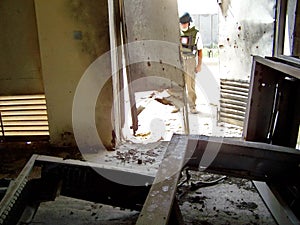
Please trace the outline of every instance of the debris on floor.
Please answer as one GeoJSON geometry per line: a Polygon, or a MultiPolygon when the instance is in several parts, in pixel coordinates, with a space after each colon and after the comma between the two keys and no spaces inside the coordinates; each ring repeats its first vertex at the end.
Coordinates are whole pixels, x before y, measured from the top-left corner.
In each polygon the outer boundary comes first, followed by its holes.
{"type": "MultiPolygon", "coordinates": [[[[213,174],[204,172],[190,171],[190,182],[181,186],[178,190],[179,205],[184,221],[186,225],[257,225],[264,224],[275,225],[276,223],[257,192],[251,181],[246,179],[227,177],[212,185],[192,190],[190,188],[190,183],[196,183],[200,181],[209,182],[220,179],[221,175],[213,174]]],[[[30,224],[41,224],[48,225],[52,224],[63,225],[67,224],[78,225],[82,225],[86,224],[93,225],[128,225],[135,224],[140,212],[84,201],[60,196],[53,202],[42,203],[32,223],[30,224]]],[[[186,179],[183,175],[181,179],[186,179]]]]}
{"type": "Polygon", "coordinates": [[[226,179],[222,179],[214,185],[204,186],[197,189],[192,188],[191,183],[202,181],[206,183],[217,180],[224,176],[204,172],[190,171],[191,178],[190,179],[190,184],[185,183],[183,186],[178,189],[179,202],[180,208],[185,220],[185,224],[194,224],[217,225],[250,224],[254,225],[263,224],[273,225],[277,224],[263,202],[254,186],[250,180],[231,177],[226,177],[226,179]]]}

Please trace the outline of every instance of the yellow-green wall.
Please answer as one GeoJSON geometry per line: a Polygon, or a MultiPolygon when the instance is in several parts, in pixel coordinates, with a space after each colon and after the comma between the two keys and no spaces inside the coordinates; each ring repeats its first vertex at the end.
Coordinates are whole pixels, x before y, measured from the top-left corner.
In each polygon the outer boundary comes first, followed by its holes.
{"type": "Polygon", "coordinates": [[[0,95],[36,94],[44,93],[41,72],[40,54],[39,49],[34,2],[33,0],[2,0],[0,3],[0,26],[1,30],[0,41],[0,95]]]}
{"type": "MultiPolygon", "coordinates": [[[[80,79],[90,64],[98,57],[109,50],[108,16],[107,1],[97,0],[35,0],[35,7],[36,11],[40,49],[41,53],[42,71],[48,110],[51,143],[56,146],[71,145],[75,145],[72,124],[72,105],[75,91],[80,79]]],[[[106,113],[112,102],[112,90],[110,86],[104,97],[105,101],[98,101],[96,117],[99,133],[103,143],[107,148],[111,147],[111,142],[112,128],[110,114],[106,113]],[[106,105],[105,109],[101,106],[106,105]]]]}

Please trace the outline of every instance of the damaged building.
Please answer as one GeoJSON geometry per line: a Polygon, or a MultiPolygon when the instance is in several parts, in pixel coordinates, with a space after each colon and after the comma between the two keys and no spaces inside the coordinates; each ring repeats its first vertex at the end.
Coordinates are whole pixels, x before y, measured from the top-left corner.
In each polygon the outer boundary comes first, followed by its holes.
{"type": "Polygon", "coordinates": [[[213,1],[193,0],[188,7],[186,1],[154,0],[2,0],[0,4],[1,49],[0,72],[0,225],[21,224],[163,224],[281,224],[300,224],[300,140],[299,136],[300,108],[297,103],[300,99],[300,63],[299,59],[300,7],[297,0],[219,0],[213,1]],[[185,68],[180,40],[179,18],[182,12],[189,10],[203,37],[203,63],[201,71],[196,74],[197,114],[190,113],[186,87],[185,68]]]}

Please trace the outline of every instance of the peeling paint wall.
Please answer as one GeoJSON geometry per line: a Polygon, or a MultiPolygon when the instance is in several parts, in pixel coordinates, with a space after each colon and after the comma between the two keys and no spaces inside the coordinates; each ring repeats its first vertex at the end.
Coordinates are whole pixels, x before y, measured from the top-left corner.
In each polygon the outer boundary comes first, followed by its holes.
{"type": "Polygon", "coordinates": [[[38,94],[44,93],[41,72],[41,66],[39,50],[36,20],[33,0],[2,0],[0,3],[0,13],[1,17],[0,22],[1,33],[0,38],[0,95],[38,94]]]}
{"type": "Polygon", "coordinates": [[[221,78],[245,80],[249,80],[252,63],[252,59],[251,55],[268,56],[272,56],[274,34],[275,10],[276,0],[267,0],[263,1],[259,0],[225,0],[220,2],[219,31],[220,65],[220,74],[221,78]]]}
{"type": "MultiPolygon", "coordinates": [[[[50,139],[52,144],[58,146],[72,146],[76,144],[73,133],[72,114],[72,107],[75,93],[78,83],[89,65],[100,56],[109,50],[108,16],[107,1],[91,0],[35,0],[40,48],[41,52],[43,78],[47,103],[50,132],[50,139]]],[[[111,109],[112,105],[112,87],[108,81],[108,87],[105,91],[101,93],[96,108],[96,120],[98,132],[103,144],[110,148],[112,132],[111,116],[110,112],[107,108],[111,109]]],[[[86,132],[82,138],[88,140],[90,135],[86,132]]],[[[109,61],[107,67],[110,68],[109,61]]],[[[99,76],[102,75],[100,70],[99,76]]],[[[82,118],[83,122],[85,118],[82,118]]]]}

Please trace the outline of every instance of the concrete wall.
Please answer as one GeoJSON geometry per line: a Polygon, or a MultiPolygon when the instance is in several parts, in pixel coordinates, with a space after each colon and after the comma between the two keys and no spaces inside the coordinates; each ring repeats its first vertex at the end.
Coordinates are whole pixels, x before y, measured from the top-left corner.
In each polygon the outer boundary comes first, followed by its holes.
{"type": "Polygon", "coordinates": [[[179,48],[180,38],[178,8],[176,1],[162,0],[124,0],[124,7],[126,26],[126,43],[141,43],[130,49],[128,57],[129,61],[132,80],[153,76],[156,78],[152,79],[144,80],[143,85],[137,85],[132,88],[136,91],[141,91],[172,87],[173,84],[183,86],[182,66],[180,58],[180,50],[179,48]],[[137,58],[140,62],[135,62],[137,58]]]}
{"type": "Polygon", "coordinates": [[[41,66],[37,32],[36,19],[33,0],[2,0],[0,3],[0,13],[1,17],[0,22],[1,33],[0,38],[0,95],[36,94],[44,93],[41,71],[41,66]]]}
{"type": "Polygon", "coordinates": [[[219,28],[220,65],[220,72],[221,78],[248,80],[250,76],[252,61],[251,55],[268,56],[272,55],[273,46],[275,14],[275,8],[276,0],[270,0],[262,1],[260,0],[223,0],[220,5],[219,28]]]}
{"type": "MultiPolygon", "coordinates": [[[[41,58],[44,84],[48,110],[51,143],[56,146],[75,145],[72,123],[72,107],[74,95],[77,86],[84,73],[91,63],[104,53],[109,50],[108,16],[107,1],[93,0],[35,0],[41,58]]],[[[107,108],[111,109],[112,99],[112,93],[111,82],[108,82],[108,87],[101,95],[96,108],[96,121],[101,139],[103,143],[107,148],[111,147],[112,126],[110,116],[110,112],[107,108]]],[[[87,131],[82,138],[88,140],[89,136],[87,131]]],[[[107,67],[111,67],[108,62],[107,67]]],[[[101,76],[101,70],[98,75],[101,76]]],[[[82,118],[83,122],[85,118],[82,118]]]]}

